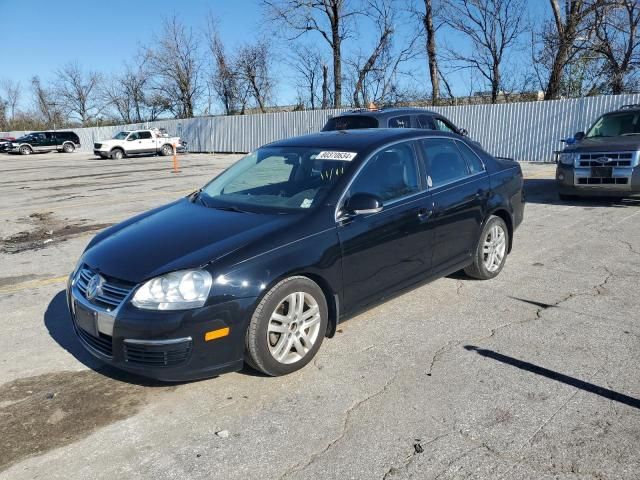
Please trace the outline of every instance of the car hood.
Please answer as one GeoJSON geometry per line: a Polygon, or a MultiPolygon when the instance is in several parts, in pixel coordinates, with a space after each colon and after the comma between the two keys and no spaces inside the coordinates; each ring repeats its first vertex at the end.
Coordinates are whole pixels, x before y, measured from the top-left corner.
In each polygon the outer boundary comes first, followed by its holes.
{"type": "Polygon", "coordinates": [[[576,144],[569,146],[564,150],[568,153],[575,152],[605,152],[628,151],[635,151],[640,150],[640,135],[630,135],[628,136],[606,137],[586,138],[576,144]]]}
{"type": "Polygon", "coordinates": [[[136,220],[112,227],[113,233],[106,232],[105,237],[88,248],[83,259],[86,264],[106,275],[134,283],[139,283],[152,277],[176,270],[200,267],[262,238],[296,221],[298,215],[274,215],[227,211],[206,207],[184,199],[156,210],[136,220]]]}

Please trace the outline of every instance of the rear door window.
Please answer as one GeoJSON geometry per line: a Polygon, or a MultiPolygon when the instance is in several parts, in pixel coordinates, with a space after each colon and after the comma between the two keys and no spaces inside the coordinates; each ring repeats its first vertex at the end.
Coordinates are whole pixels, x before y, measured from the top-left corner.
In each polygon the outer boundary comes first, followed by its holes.
{"type": "Polygon", "coordinates": [[[390,118],[388,122],[388,128],[411,128],[411,117],[408,115],[402,116],[394,117],[390,118]]]}
{"type": "Polygon", "coordinates": [[[152,139],[151,132],[145,131],[141,131],[143,132],[139,132],[139,139],[152,139]]]}
{"type": "Polygon", "coordinates": [[[470,170],[471,174],[476,174],[484,171],[485,169],[483,162],[480,159],[464,142],[457,141],[455,142],[459,149],[464,159],[466,160],[470,170]]]}
{"type": "Polygon", "coordinates": [[[434,138],[421,140],[420,143],[425,158],[427,174],[429,174],[431,186],[436,187],[456,181],[466,177],[470,175],[470,171],[465,160],[456,146],[453,140],[441,138],[434,138]]]}
{"type": "Polygon", "coordinates": [[[378,128],[379,124],[377,119],[373,117],[364,115],[355,115],[351,116],[341,116],[330,118],[324,126],[323,131],[345,130],[371,128],[378,128]]]}

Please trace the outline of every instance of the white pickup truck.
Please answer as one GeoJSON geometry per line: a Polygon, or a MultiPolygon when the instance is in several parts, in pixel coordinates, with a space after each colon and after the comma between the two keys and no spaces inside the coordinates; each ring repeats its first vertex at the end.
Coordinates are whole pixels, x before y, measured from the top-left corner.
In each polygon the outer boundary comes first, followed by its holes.
{"type": "Polygon", "coordinates": [[[163,130],[155,129],[148,129],[146,130],[124,131],[120,132],[111,139],[94,143],[94,154],[103,158],[121,159],[126,156],[139,155],[153,155],[157,154],[165,156],[174,154],[174,147],[178,150],[182,149],[183,145],[179,137],[169,137],[163,130]]]}

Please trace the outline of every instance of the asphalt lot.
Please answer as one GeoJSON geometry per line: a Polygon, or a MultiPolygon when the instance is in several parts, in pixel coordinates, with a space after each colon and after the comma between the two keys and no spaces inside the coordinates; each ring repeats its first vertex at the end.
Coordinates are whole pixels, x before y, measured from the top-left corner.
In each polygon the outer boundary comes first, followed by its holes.
{"type": "Polygon", "coordinates": [[[500,277],[484,283],[455,274],[405,294],[340,325],[337,335],[324,343],[315,361],[300,372],[281,378],[267,378],[248,370],[204,381],[175,385],[154,384],[107,369],[82,349],[71,330],[63,293],[66,276],[93,234],[101,228],[195,190],[239,155],[181,155],[181,173],[171,173],[171,159],[157,157],[102,161],[83,153],[0,157],[0,479],[144,478],[421,479],[489,478],[494,479],[637,479],[640,471],[640,299],[640,200],[559,202],[554,192],[553,165],[524,164],[528,202],[524,223],[516,233],[514,249],[500,277]]]}

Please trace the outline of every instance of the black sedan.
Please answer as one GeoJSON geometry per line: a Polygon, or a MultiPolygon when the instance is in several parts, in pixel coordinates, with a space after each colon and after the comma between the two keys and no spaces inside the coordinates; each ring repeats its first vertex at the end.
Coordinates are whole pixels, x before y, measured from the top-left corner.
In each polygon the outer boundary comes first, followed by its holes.
{"type": "Polygon", "coordinates": [[[491,279],[501,272],[512,245],[514,230],[522,222],[524,206],[522,173],[518,163],[493,158],[473,143],[453,134],[412,129],[379,129],[319,133],[276,142],[252,152],[194,194],[105,229],[90,242],[68,282],[68,300],[75,330],[83,345],[94,355],[119,368],[166,381],[198,379],[240,369],[245,362],[268,375],[284,375],[305,366],[317,352],[324,338],[332,336],[339,322],[385,298],[459,270],[479,279],[491,279]]]}

